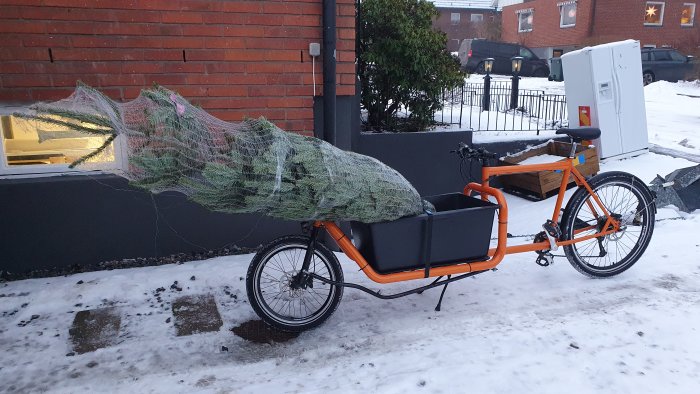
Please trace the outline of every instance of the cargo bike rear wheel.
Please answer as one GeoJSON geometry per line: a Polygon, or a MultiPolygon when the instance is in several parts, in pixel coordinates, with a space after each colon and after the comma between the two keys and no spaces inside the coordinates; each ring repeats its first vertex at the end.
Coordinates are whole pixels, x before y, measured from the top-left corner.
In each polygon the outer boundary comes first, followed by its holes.
{"type": "MultiPolygon", "coordinates": [[[[246,280],[248,298],[255,312],[268,324],[283,331],[298,332],[313,328],[323,323],[336,309],[342,297],[343,287],[329,284],[305,275],[304,283],[298,283],[302,266],[311,238],[306,236],[286,236],[277,239],[266,246],[255,255],[249,267],[246,280]]],[[[340,264],[336,256],[323,244],[315,242],[307,271],[333,282],[340,283],[344,280],[340,264]]]]}
{"type": "MultiPolygon", "coordinates": [[[[620,230],[607,236],[595,238],[565,246],[564,252],[572,266],[580,272],[590,277],[607,277],[619,274],[628,269],[639,260],[649,244],[654,230],[655,214],[655,199],[644,182],[630,174],[622,172],[606,172],[593,177],[589,182],[590,187],[609,213],[620,223],[620,230]]],[[[570,199],[563,214],[561,227],[564,239],[588,236],[604,230],[603,226],[607,218],[601,215],[593,196],[585,189],[579,188],[570,199]]]]}

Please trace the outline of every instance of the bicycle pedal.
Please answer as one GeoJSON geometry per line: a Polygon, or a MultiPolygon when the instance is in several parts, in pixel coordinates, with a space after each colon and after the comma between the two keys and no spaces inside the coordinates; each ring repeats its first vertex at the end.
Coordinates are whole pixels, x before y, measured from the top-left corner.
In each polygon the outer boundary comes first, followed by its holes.
{"type": "Polygon", "coordinates": [[[549,235],[553,237],[558,238],[561,236],[561,231],[558,223],[555,222],[551,220],[547,220],[545,224],[542,225],[542,227],[546,232],[549,235]]]}
{"type": "Polygon", "coordinates": [[[551,251],[555,251],[558,250],[558,246],[555,241],[561,237],[561,230],[558,224],[551,220],[547,220],[542,226],[545,234],[549,242],[551,251]]]}
{"type": "Polygon", "coordinates": [[[541,253],[537,258],[535,262],[539,265],[543,267],[547,267],[553,264],[554,260],[553,258],[554,256],[552,254],[548,253],[541,253]]]}

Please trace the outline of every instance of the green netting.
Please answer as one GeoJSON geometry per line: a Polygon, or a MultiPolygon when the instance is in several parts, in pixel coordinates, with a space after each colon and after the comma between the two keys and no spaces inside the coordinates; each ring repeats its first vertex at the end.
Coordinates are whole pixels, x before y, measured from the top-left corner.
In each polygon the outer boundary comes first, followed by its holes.
{"type": "Polygon", "coordinates": [[[118,137],[128,153],[128,168],[121,172],[132,184],[153,192],[179,191],[205,207],[215,211],[235,213],[256,212],[279,218],[294,220],[354,220],[368,223],[391,220],[406,216],[419,214],[429,207],[405,178],[396,171],[371,157],[341,150],[321,140],[283,131],[263,118],[251,119],[236,123],[223,121],[192,105],[176,93],[161,87],[144,90],[136,100],[123,103],[115,102],[98,91],[85,85],[79,85],[70,97],[53,103],[37,104],[31,107],[32,112],[16,115],[32,121],[67,127],[68,133],[42,133],[40,140],[59,138],[63,136],[75,137],[76,133],[107,136],[104,146],[72,164],[81,164],[106,148],[118,137]]]}

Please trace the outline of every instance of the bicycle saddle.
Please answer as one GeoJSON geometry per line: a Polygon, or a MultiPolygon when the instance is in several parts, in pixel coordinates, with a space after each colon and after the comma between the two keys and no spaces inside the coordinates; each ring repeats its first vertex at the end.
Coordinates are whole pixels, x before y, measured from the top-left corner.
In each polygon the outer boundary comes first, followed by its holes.
{"type": "Polygon", "coordinates": [[[593,140],[599,138],[601,134],[601,130],[599,128],[589,127],[585,127],[583,128],[572,129],[570,128],[561,128],[556,131],[556,134],[565,134],[569,136],[576,142],[580,142],[584,140],[593,140]]]}

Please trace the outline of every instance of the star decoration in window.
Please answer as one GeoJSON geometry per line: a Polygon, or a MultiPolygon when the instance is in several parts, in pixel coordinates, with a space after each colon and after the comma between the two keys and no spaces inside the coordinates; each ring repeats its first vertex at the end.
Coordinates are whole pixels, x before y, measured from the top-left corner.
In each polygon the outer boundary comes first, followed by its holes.
{"type": "Polygon", "coordinates": [[[646,9],[646,14],[650,17],[651,17],[655,16],[658,10],[657,10],[655,6],[651,6],[646,9]]]}

